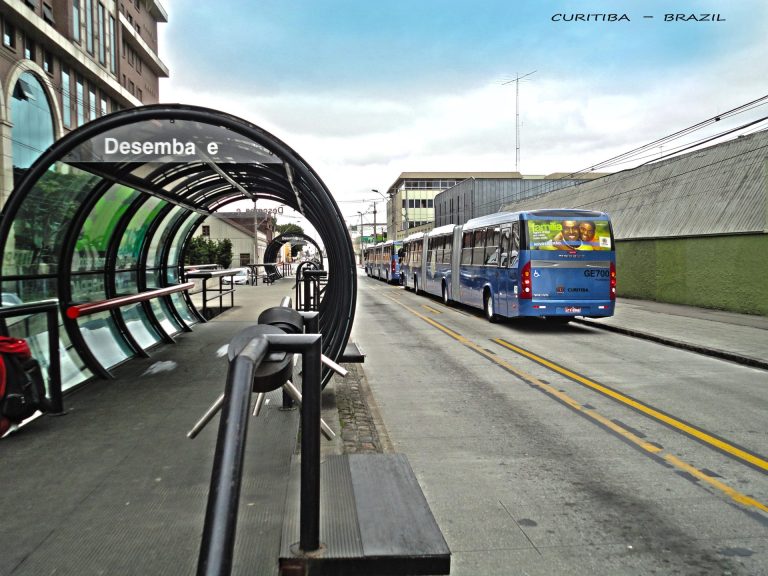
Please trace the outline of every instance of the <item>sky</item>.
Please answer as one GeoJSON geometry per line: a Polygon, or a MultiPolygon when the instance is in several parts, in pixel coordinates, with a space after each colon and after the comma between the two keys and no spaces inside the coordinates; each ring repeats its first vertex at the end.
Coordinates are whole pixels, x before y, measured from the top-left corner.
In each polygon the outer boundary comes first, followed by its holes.
{"type": "MultiPolygon", "coordinates": [[[[211,107],[245,118],[283,140],[312,166],[332,192],[343,214],[354,224],[380,197],[370,190],[386,191],[403,171],[515,171],[528,175],[579,171],[768,95],[768,2],[762,0],[331,0],[220,0],[216,2],[160,0],[169,15],[168,24],[159,24],[160,57],[170,69],[170,78],[160,80],[160,100],[211,107]],[[666,14],[683,15],[671,22],[666,14]],[[711,20],[694,21],[706,13],[711,20]]],[[[768,116],[768,105],[760,105],[649,153],[661,155],[676,146],[768,116]]],[[[617,171],[631,164],[607,166],[604,171],[617,171]]],[[[768,128],[766,121],[750,129],[768,128]]],[[[380,222],[384,205],[378,205],[380,222]]]]}

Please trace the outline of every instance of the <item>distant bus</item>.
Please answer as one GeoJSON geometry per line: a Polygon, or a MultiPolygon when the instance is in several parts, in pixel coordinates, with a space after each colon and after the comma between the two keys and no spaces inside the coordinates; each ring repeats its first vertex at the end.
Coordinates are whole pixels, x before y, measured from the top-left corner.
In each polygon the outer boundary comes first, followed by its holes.
{"type": "Polygon", "coordinates": [[[490,322],[502,317],[535,316],[566,322],[576,316],[597,317],[610,316],[614,313],[616,288],[615,246],[610,218],[605,213],[583,210],[560,209],[519,212],[501,212],[473,219],[460,226],[450,225],[437,228],[420,237],[413,235],[405,241],[406,283],[407,288],[441,297],[445,303],[456,302],[483,310],[490,322]]]}
{"type": "Polygon", "coordinates": [[[400,284],[400,259],[402,255],[402,241],[396,241],[390,240],[385,242],[377,244],[373,250],[373,264],[370,266],[371,270],[371,276],[390,283],[400,284]]]}
{"type": "Polygon", "coordinates": [[[375,247],[371,246],[363,249],[363,255],[364,269],[367,275],[370,276],[372,275],[372,270],[374,259],[373,259],[375,247]]]}
{"type": "Polygon", "coordinates": [[[403,240],[403,244],[401,264],[401,283],[408,289],[412,289],[418,294],[422,272],[423,258],[424,232],[418,232],[407,237],[403,240]]]}

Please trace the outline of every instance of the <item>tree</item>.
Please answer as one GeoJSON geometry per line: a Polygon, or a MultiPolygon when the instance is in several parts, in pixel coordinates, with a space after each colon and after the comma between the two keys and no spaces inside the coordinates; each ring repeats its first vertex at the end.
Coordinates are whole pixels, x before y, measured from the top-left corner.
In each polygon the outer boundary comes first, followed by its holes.
{"type": "MultiPolygon", "coordinates": [[[[276,225],[275,229],[280,235],[294,233],[303,235],[304,231],[302,227],[296,224],[289,223],[287,224],[276,225]]],[[[294,258],[298,256],[302,249],[302,245],[291,245],[291,256],[294,258]]]]}
{"type": "Polygon", "coordinates": [[[225,269],[230,267],[233,257],[233,248],[231,240],[227,238],[216,242],[216,262],[225,269]]]}

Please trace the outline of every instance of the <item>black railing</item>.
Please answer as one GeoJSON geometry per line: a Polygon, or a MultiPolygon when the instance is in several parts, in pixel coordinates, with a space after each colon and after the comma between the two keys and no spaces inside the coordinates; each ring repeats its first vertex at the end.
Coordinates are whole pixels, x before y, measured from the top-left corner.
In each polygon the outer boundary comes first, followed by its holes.
{"type": "Polygon", "coordinates": [[[300,264],[296,272],[295,297],[297,310],[308,311],[317,311],[325,289],[325,284],[327,280],[327,272],[321,268],[314,262],[307,261],[300,264]]]}
{"type": "MultiPolygon", "coordinates": [[[[255,371],[268,354],[274,352],[302,353],[302,386],[301,429],[300,549],[307,552],[319,549],[320,467],[320,429],[322,338],[319,333],[302,334],[266,334],[255,337],[230,361],[222,409],[197,572],[198,576],[220,576],[231,574],[248,420],[248,416],[255,371]]],[[[313,314],[305,316],[305,329],[309,332],[317,332],[318,316],[313,314]]]]}
{"type": "Polygon", "coordinates": [[[189,272],[185,274],[186,279],[202,279],[202,289],[190,292],[190,295],[202,293],[202,317],[206,320],[210,319],[213,315],[209,313],[208,301],[219,299],[219,314],[224,310],[223,303],[223,297],[228,294],[230,295],[230,307],[234,307],[234,276],[240,272],[240,269],[227,269],[223,270],[201,270],[193,272],[189,272]],[[217,277],[220,281],[218,286],[214,288],[208,288],[207,284],[208,280],[217,277]],[[230,277],[230,288],[225,289],[220,280],[224,277],[230,277]],[[209,292],[214,293],[209,298],[209,292]]]}
{"type": "Polygon", "coordinates": [[[46,300],[10,306],[0,306],[0,319],[31,315],[41,313],[46,313],[49,352],[48,365],[48,386],[50,413],[63,413],[63,402],[59,348],[58,313],[59,303],[57,299],[46,300]]]}

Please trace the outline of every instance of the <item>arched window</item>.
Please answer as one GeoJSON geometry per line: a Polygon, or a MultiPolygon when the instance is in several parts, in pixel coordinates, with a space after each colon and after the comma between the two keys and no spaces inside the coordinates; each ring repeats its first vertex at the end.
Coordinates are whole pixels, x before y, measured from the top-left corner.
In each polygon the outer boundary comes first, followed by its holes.
{"type": "Polygon", "coordinates": [[[33,73],[27,71],[21,74],[13,88],[11,102],[11,118],[13,123],[12,134],[12,147],[14,174],[14,186],[23,173],[54,141],[54,126],[50,103],[41,83],[33,73]]]}

